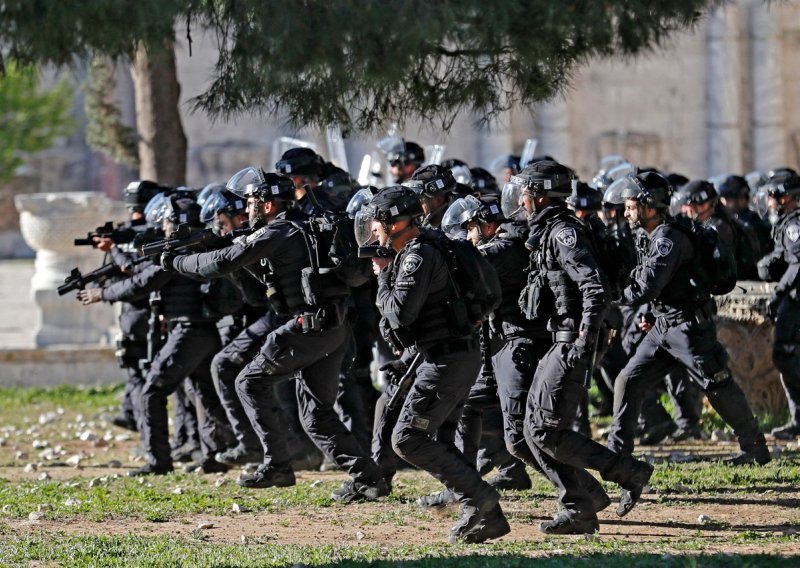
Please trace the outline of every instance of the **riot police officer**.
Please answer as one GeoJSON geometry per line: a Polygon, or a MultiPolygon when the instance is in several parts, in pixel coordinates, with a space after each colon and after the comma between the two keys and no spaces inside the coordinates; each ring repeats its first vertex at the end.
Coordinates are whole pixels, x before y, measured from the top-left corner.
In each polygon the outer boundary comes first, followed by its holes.
{"type": "Polygon", "coordinates": [[[441,228],[441,222],[444,214],[451,202],[453,193],[456,189],[456,181],[451,171],[443,166],[433,164],[421,167],[414,172],[410,179],[404,185],[415,190],[420,201],[424,217],[422,223],[423,227],[437,229],[441,228]]]}
{"type": "Polygon", "coordinates": [[[399,184],[408,180],[411,176],[425,161],[425,156],[423,148],[418,144],[412,141],[404,141],[400,140],[400,147],[393,147],[386,152],[386,157],[390,170],[395,182],[399,184]]]}
{"type": "Polygon", "coordinates": [[[770,454],[743,392],[734,381],[727,364],[728,354],[717,339],[714,319],[715,305],[709,291],[697,276],[698,263],[702,262],[691,239],[692,228],[686,222],[671,218],[668,213],[672,189],[668,181],[658,173],[650,172],[621,179],[607,190],[614,195],[609,200],[625,203],[625,217],[633,227],[641,227],[649,237],[647,252],[640,261],[634,280],[622,292],[622,302],[633,307],[649,302],[653,303],[655,323],[650,327],[635,353],[615,381],[614,419],[608,438],[608,447],[626,455],[632,451],[634,430],[643,394],[673,368],[683,365],[693,380],[697,382],[721,417],[732,426],[738,438],[742,452],[728,462],[735,465],[755,462],[763,464],[770,460],[770,454]]]}
{"type": "MultiPolygon", "coordinates": [[[[191,379],[197,398],[201,447],[203,455],[199,468],[206,473],[227,471],[228,467],[215,461],[213,455],[226,446],[231,436],[225,415],[215,391],[210,373],[210,360],[220,348],[220,340],[214,321],[204,312],[200,281],[174,274],[156,265],[152,265],[131,278],[100,289],[80,291],[79,298],[85,304],[101,301],[124,301],[145,296],[155,291],[160,291],[164,315],[170,327],[166,342],[152,361],[141,395],[143,418],[141,422],[141,435],[148,462],[143,467],[127,472],[131,476],[168,473],[173,470],[169,439],[167,412],[167,398],[187,376],[191,379]]],[[[180,224],[199,226],[199,206],[184,193],[176,193],[168,198],[164,226],[167,235],[180,224]]]]}
{"type": "Polygon", "coordinates": [[[346,304],[349,288],[345,285],[315,273],[310,265],[310,254],[314,254],[302,223],[305,217],[294,208],[295,184],[286,176],[264,172],[258,168],[247,168],[234,176],[227,185],[230,189],[247,197],[252,234],[235,240],[232,246],[212,252],[174,257],[162,256],[162,263],[180,273],[208,277],[217,277],[245,267],[268,287],[267,294],[276,313],[289,316],[288,321],[270,332],[259,352],[245,367],[236,379],[236,388],[243,407],[263,446],[265,460],[253,474],[241,476],[238,483],[247,487],[289,486],[296,484],[285,432],[285,419],[275,397],[275,385],[297,376],[296,394],[304,427],[320,449],[329,455],[353,477],[332,494],[335,499],[346,501],[373,499],[389,494],[375,464],[341,421],[334,408],[339,382],[339,373],[350,335],[346,304]]]}
{"type": "Polygon", "coordinates": [[[538,363],[527,402],[525,421],[525,438],[544,475],[559,489],[563,509],[552,520],[541,523],[540,530],[546,534],[573,534],[592,533],[600,528],[596,512],[608,504],[608,499],[596,494],[596,481],[585,468],[597,469],[604,479],[618,483],[635,498],[621,500],[617,513],[623,515],[629,511],[652,474],[652,466],[612,451],[571,429],[580,402],[586,395],[588,372],[603,318],[607,299],[604,277],[583,227],[566,207],[565,198],[570,195],[574,177],[570,169],[554,161],[542,160],[528,166],[504,187],[503,196],[507,209],[514,206],[527,212],[530,234],[526,244],[531,253],[527,285],[520,297],[522,312],[530,319],[547,318],[547,331],[552,333],[552,345],[538,363]]]}
{"type": "Polygon", "coordinates": [[[380,191],[356,218],[357,239],[362,243],[370,240],[362,234],[373,234],[388,254],[373,261],[378,277],[378,306],[382,316],[382,330],[398,351],[404,349],[416,352],[419,362],[414,379],[392,433],[392,446],[400,457],[432,474],[450,490],[462,504],[460,515],[451,532],[451,541],[480,542],[507,534],[510,529],[501,509],[497,491],[485,482],[472,464],[468,462],[454,444],[455,430],[467,395],[477,376],[481,361],[472,323],[456,316],[450,309],[456,285],[436,242],[447,237],[439,232],[420,230],[415,219],[421,212],[417,194],[408,187],[390,186],[380,191]]]}
{"type": "Polygon", "coordinates": [[[747,235],[754,239],[753,249],[756,253],[758,259],[772,251],[773,245],[770,233],[770,225],[749,207],[751,189],[746,179],[737,175],[728,175],[720,184],[718,190],[720,201],[731,216],[741,223],[747,235]]]}
{"type": "Polygon", "coordinates": [[[767,189],[771,207],[778,213],[778,221],[773,230],[774,251],[759,263],[759,270],[764,279],[778,281],[767,306],[767,314],[774,322],[773,362],[781,374],[781,378],[789,404],[790,418],[788,423],[772,431],[772,435],[779,439],[793,439],[800,435],[800,209],[797,204],[800,197],[800,177],[794,175],[782,180],[768,182],[767,189]]]}

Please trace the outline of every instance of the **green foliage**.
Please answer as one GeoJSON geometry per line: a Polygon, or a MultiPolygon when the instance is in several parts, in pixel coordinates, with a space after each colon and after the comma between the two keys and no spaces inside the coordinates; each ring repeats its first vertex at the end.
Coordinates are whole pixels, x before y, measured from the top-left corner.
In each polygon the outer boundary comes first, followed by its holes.
{"type": "Polygon", "coordinates": [[[340,0],[97,0],[90,2],[31,2],[27,0],[4,0],[0,8],[0,56],[27,62],[69,63],[72,57],[94,52],[112,56],[131,55],[139,40],[152,48],[172,42],[176,29],[190,41],[192,29],[209,31],[217,39],[219,54],[209,88],[195,99],[195,105],[215,117],[257,111],[286,117],[297,126],[338,124],[347,129],[369,130],[414,118],[448,130],[458,112],[472,113],[481,121],[491,121],[506,109],[547,99],[566,89],[574,69],[596,57],[633,56],[661,46],[675,31],[693,26],[702,11],[722,0],[570,0],[556,3],[551,0],[387,0],[367,2],[340,0]]]}
{"type": "Polygon", "coordinates": [[[136,133],[131,127],[122,123],[118,102],[111,98],[116,86],[115,72],[116,66],[109,57],[95,56],[90,63],[87,80],[83,88],[85,95],[85,110],[88,120],[86,135],[87,142],[92,148],[108,154],[117,162],[138,168],[139,162],[136,133]]]}
{"type": "Polygon", "coordinates": [[[459,112],[473,113],[483,122],[518,104],[526,105],[550,98],[567,88],[572,70],[596,57],[636,55],[663,44],[674,31],[691,26],[714,0],[623,0],[599,2],[592,0],[495,0],[354,2],[347,0],[268,1],[220,0],[205,3],[198,14],[218,33],[220,50],[213,84],[195,102],[212,115],[224,115],[257,109],[287,116],[293,124],[324,126],[332,123],[361,130],[376,129],[389,121],[416,118],[447,130],[459,112]]]}
{"type": "Polygon", "coordinates": [[[12,411],[34,410],[30,407],[45,405],[53,407],[64,406],[70,406],[73,410],[79,407],[94,407],[98,408],[116,403],[124,388],[124,385],[90,386],[59,385],[55,387],[6,387],[0,388],[0,412],[4,416],[4,423],[12,411]]]}
{"type": "Polygon", "coordinates": [[[14,175],[16,168],[23,163],[27,155],[49,148],[57,137],[69,135],[73,126],[70,114],[73,97],[73,87],[70,81],[64,78],[51,89],[44,91],[40,90],[38,72],[34,69],[21,69],[15,64],[8,64],[5,69],[5,75],[0,78],[0,181],[10,179],[14,175]]]}

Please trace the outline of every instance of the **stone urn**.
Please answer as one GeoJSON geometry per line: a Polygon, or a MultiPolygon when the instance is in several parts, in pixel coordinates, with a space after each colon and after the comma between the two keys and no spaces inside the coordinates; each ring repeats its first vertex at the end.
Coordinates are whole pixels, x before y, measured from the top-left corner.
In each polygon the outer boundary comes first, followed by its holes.
{"type": "Polygon", "coordinates": [[[717,317],[718,337],[729,353],[729,365],[736,381],[743,390],[755,414],[779,414],[787,408],[787,402],[779,374],[772,361],[772,347],[773,325],[765,316],[764,311],[766,303],[775,285],[769,283],[754,281],[739,282],[732,293],[717,298],[718,313],[717,317]]]}
{"type": "Polygon", "coordinates": [[[83,306],[76,300],[74,292],[63,296],[57,295],[57,289],[75,266],[85,273],[100,267],[103,262],[103,253],[89,246],[75,247],[72,240],[82,237],[107,221],[123,221],[127,216],[124,203],[112,201],[102,194],[91,192],[49,193],[23,194],[15,196],[15,204],[20,214],[20,228],[25,241],[36,251],[35,272],[31,282],[31,295],[38,308],[38,320],[34,327],[33,343],[38,347],[72,344],[109,344],[111,340],[111,329],[116,326],[113,308],[107,304],[83,306]]]}

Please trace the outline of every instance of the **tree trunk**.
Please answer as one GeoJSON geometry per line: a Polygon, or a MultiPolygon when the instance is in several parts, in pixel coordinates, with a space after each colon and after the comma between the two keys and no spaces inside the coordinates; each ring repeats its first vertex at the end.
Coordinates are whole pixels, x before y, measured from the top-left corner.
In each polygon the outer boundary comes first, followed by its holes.
{"type": "Polygon", "coordinates": [[[186,175],[187,143],[179,111],[180,89],[177,77],[174,49],[172,43],[164,50],[148,51],[140,44],[136,52],[132,67],[132,75],[134,83],[137,127],[139,138],[140,179],[149,179],[160,183],[174,185],[185,185],[186,175]]]}

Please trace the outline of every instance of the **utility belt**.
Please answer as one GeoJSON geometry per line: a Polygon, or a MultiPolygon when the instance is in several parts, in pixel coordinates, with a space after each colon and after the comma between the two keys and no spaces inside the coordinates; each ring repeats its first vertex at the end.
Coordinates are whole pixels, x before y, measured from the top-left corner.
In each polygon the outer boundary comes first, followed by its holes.
{"type": "Polygon", "coordinates": [[[298,323],[301,327],[303,333],[316,332],[324,331],[340,327],[347,319],[347,307],[342,303],[341,305],[330,305],[321,307],[313,311],[306,311],[299,313],[296,317],[298,323]]]}
{"type": "MultiPolygon", "coordinates": [[[[709,301],[697,308],[693,309],[682,310],[674,313],[659,315],[655,317],[663,319],[669,326],[677,326],[684,323],[689,322],[701,325],[713,320],[716,311],[714,301],[709,301]]],[[[660,311],[662,306],[654,303],[655,308],[660,311]]]]}
{"type": "Polygon", "coordinates": [[[432,344],[429,346],[418,346],[419,350],[429,357],[435,359],[441,356],[463,352],[469,352],[478,348],[478,342],[473,338],[465,338],[463,339],[449,340],[445,342],[432,344]]]}

